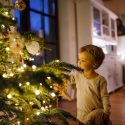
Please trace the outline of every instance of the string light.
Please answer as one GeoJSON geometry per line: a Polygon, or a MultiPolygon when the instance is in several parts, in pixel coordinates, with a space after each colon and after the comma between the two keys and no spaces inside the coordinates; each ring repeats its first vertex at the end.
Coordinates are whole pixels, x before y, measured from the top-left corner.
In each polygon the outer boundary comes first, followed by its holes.
{"type": "Polygon", "coordinates": [[[11,93],[10,95],[9,93],[7,96],[8,99],[11,99],[12,97],[11,93]]]}
{"type": "Polygon", "coordinates": [[[9,15],[9,11],[8,13],[6,10],[5,15],[9,15]]]}
{"type": "Polygon", "coordinates": [[[30,106],[31,105],[35,104],[33,102],[29,102],[30,106]]]}
{"type": "Polygon", "coordinates": [[[53,97],[55,97],[56,96],[54,92],[52,92],[51,95],[53,97]]]}
{"type": "Polygon", "coordinates": [[[40,86],[42,86],[42,83],[40,83],[40,86]]]}
{"type": "Polygon", "coordinates": [[[10,73],[9,76],[13,77],[15,75],[12,73],[10,73]]]}
{"type": "Polygon", "coordinates": [[[32,69],[35,70],[36,68],[36,66],[34,65],[32,65],[32,69]]]}
{"type": "Polygon", "coordinates": [[[45,103],[45,100],[43,100],[43,103],[45,103]]]}
{"type": "Polygon", "coordinates": [[[36,53],[36,56],[40,55],[40,53],[36,53]]]}
{"type": "Polygon", "coordinates": [[[46,78],[50,80],[52,78],[49,76],[46,78]]]}
{"type": "Polygon", "coordinates": [[[41,94],[40,93],[40,90],[36,90],[35,93],[37,95],[41,94]]]}
{"type": "Polygon", "coordinates": [[[57,63],[61,61],[57,60],[54,62],[58,62],[57,63]]]}
{"type": "Polygon", "coordinates": [[[1,28],[3,28],[4,30],[5,26],[4,23],[3,25],[2,23],[1,28]]]}
{"type": "Polygon", "coordinates": [[[20,88],[22,85],[22,83],[19,83],[20,88]]]}
{"type": "Polygon", "coordinates": [[[43,107],[41,107],[41,110],[44,111],[46,109],[43,107]]]}
{"type": "Polygon", "coordinates": [[[45,106],[46,109],[48,109],[48,106],[45,106]]]}
{"type": "Polygon", "coordinates": [[[40,115],[40,112],[37,112],[36,115],[40,115]]]}
{"type": "Polygon", "coordinates": [[[12,17],[12,20],[16,20],[15,17],[12,17]]]}
{"type": "Polygon", "coordinates": [[[7,74],[4,73],[2,76],[5,78],[7,78],[7,74]]]}
{"type": "Polygon", "coordinates": [[[26,86],[27,84],[29,87],[30,83],[31,82],[26,82],[26,86]]]}
{"type": "Polygon", "coordinates": [[[26,68],[28,66],[25,64],[23,64],[23,67],[26,68]]]}
{"type": "Polygon", "coordinates": [[[29,119],[30,118],[25,119],[28,121],[29,119]]]}
{"type": "Polygon", "coordinates": [[[20,125],[21,122],[19,121],[18,120],[17,124],[20,125]]]}
{"type": "Polygon", "coordinates": [[[10,48],[8,47],[6,47],[6,51],[10,51],[10,48]]]}
{"type": "Polygon", "coordinates": [[[34,61],[34,58],[29,58],[30,61],[34,61]]]}

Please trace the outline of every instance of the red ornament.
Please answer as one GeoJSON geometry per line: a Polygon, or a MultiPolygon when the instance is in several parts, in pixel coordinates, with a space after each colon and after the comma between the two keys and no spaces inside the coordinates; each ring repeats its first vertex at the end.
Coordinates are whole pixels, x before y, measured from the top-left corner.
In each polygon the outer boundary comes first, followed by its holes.
{"type": "Polygon", "coordinates": [[[15,3],[15,8],[21,11],[25,9],[26,7],[26,3],[22,0],[17,0],[15,3]]]}

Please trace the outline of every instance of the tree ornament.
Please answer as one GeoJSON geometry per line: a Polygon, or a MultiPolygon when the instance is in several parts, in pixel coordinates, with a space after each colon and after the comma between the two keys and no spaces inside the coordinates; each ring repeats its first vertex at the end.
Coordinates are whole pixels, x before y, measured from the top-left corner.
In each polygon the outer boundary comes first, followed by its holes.
{"type": "Polygon", "coordinates": [[[15,3],[15,8],[21,11],[25,9],[26,7],[26,3],[22,0],[17,0],[15,3]]]}
{"type": "Polygon", "coordinates": [[[29,53],[33,55],[36,55],[40,49],[39,43],[35,41],[30,42],[26,43],[26,48],[29,53]]]}

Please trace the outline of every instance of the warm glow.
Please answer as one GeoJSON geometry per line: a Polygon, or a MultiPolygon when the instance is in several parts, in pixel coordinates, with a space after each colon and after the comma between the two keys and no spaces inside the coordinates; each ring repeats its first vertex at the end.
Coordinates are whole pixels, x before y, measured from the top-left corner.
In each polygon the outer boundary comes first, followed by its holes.
{"type": "Polygon", "coordinates": [[[55,97],[56,96],[54,92],[52,92],[51,95],[53,97],[55,97]]]}
{"type": "Polygon", "coordinates": [[[40,93],[40,90],[36,90],[35,93],[37,95],[41,94],[40,93]]]}
{"type": "Polygon", "coordinates": [[[36,115],[40,115],[40,112],[37,112],[36,115]]]}
{"type": "Polygon", "coordinates": [[[9,51],[11,49],[8,47],[6,47],[6,51],[9,51]]]}
{"type": "Polygon", "coordinates": [[[32,69],[35,70],[36,68],[36,66],[34,65],[32,65],[32,69]]]}
{"type": "Polygon", "coordinates": [[[8,99],[11,99],[12,97],[11,93],[10,95],[9,93],[7,96],[8,99]]]}
{"type": "Polygon", "coordinates": [[[26,83],[29,87],[30,83],[30,82],[26,82],[26,83]]]}
{"type": "Polygon", "coordinates": [[[5,78],[7,78],[7,74],[4,73],[2,76],[5,78]]]}

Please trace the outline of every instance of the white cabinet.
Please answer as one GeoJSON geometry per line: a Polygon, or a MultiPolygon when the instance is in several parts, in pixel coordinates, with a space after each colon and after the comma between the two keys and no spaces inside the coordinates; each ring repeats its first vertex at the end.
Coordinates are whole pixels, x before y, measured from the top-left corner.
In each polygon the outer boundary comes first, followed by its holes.
{"type": "Polygon", "coordinates": [[[122,64],[117,60],[117,56],[111,55],[109,54],[108,56],[107,54],[103,64],[102,63],[101,67],[96,71],[106,78],[107,82],[107,84],[108,92],[112,92],[119,88],[123,86],[122,70],[122,64]]]}
{"type": "Polygon", "coordinates": [[[105,7],[94,0],[91,0],[92,4],[91,3],[92,9],[92,31],[93,43],[96,44],[101,44],[97,42],[100,42],[98,41],[102,42],[102,45],[108,45],[106,44],[115,45],[117,44],[117,36],[116,21],[117,16],[113,13],[110,11],[105,7]],[[95,40],[96,38],[96,42],[95,40]]]}

